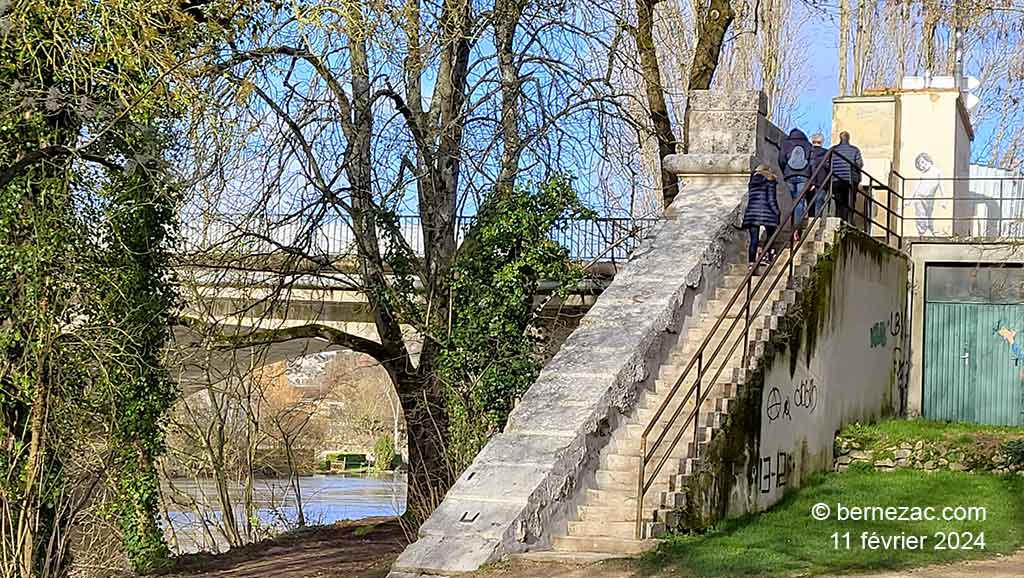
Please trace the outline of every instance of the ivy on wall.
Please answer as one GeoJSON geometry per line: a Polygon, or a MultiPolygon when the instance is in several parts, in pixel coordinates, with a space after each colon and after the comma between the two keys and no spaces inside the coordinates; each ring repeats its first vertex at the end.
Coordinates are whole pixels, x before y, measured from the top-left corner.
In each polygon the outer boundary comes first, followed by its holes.
{"type": "Polygon", "coordinates": [[[564,218],[592,218],[592,213],[583,206],[566,176],[554,176],[536,186],[522,187],[496,199],[479,216],[474,236],[455,263],[452,286],[454,314],[439,362],[439,372],[446,386],[449,421],[449,453],[459,472],[466,467],[490,436],[503,427],[516,399],[533,383],[540,369],[538,325],[539,320],[534,301],[540,280],[556,282],[563,294],[578,283],[584,272],[580,265],[571,261],[567,249],[550,238],[564,218]]]}

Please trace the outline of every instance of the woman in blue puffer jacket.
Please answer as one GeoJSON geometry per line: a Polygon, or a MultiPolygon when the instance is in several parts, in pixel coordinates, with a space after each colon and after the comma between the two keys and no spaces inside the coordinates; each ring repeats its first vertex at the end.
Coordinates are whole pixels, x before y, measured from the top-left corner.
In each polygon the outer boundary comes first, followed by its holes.
{"type": "Polygon", "coordinates": [[[758,247],[761,227],[765,228],[766,240],[771,238],[775,233],[780,223],[780,211],[777,199],[777,179],[769,166],[765,164],[759,164],[751,175],[748,187],[748,197],[743,219],[743,227],[748,229],[750,236],[750,241],[748,253],[748,261],[753,268],[758,260],[758,247]]]}

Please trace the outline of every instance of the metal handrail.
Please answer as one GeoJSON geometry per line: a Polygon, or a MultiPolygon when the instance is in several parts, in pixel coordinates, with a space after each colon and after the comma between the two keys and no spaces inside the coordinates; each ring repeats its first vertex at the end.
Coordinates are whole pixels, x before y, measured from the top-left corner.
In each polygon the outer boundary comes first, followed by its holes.
{"type": "MultiPolygon", "coordinates": [[[[643,538],[643,512],[644,500],[659,474],[692,422],[694,426],[694,445],[696,450],[700,410],[727,365],[722,364],[709,382],[713,385],[702,393],[701,386],[707,367],[722,351],[741,318],[736,315],[715,350],[705,360],[705,352],[737,301],[744,295],[742,307],[744,324],[742,334],[737,336],[727,354],[727,359],[734,354],[742,337],[744,346],[743,367],[749,364],[749,342],[750,320],[759,314],[775,290],[784,272],[788,272],[787,284],[792,283],[795,255],[806,239],[803,235],[798,242],[789,234],[789,257],[751,313],[752,295],[758,292],[779,260],[778,254],[768,264],[766,273],[752,286],[757,267],[751,268],[698,348],[649,422],[641,437],[637,492],[636,519],[636,538],[643,538]],[[661,433],[648,449],[648,438],[682,387],[694,366],[698,367],[696,379],[670,417],[662,426],[661,433]],[[647,468],[690,400],[696,396],[696,402],[648,479],[647,468]]],[[[807,181],[784,220],[764,246],[772,247],[787,224],[795,223],[796,210],[807,197],[822,170],[828,167],[824,182],[830,183],[826,190],[818,191],[812,201],[819,195],[824,194],[821,205],[827,207],[833,196],[832,185],[835,179],[832,161],[835,156],[853,166],[852,162],[836,150],[829,151],[807,181]]],[[[864,195],[873,207],[877,202],[872,196],[864,194],[858,187],[851,186],[850,212],[863,218],[867,229],[869,223],[880,227],[885,231],[887,244],[894,236],[898,248],[902,248],[902,235],[890,229],[889,225],[879,223],[869,214],[862,214],[856,208],[858,195],[864,195]]],[[[872,188],[883,190],[902,199],[898,192],[860,168],[860,174],[867,177],[872,188]]],[[[887,222],[895,218],[902,223],[902,215],[894,212],[888,202],[884,205],[887,222]]],[[[807,229],[812,231],[822,214],[808,218],[807,229]]]]}
{"type": "Polygon", "coordinates": [[[916,224],[922,221],[937,223],[951,223],[953,228],[947,232],[933,234],[940,237],[956,236],[979,237],[1001,237],[1019,238],[1024,235],[1024,217],[1021,213],[1024,208],[1024,173],[999,176],[975,175],[944,177],[908,177],[893,169],[890,175],[898,180],[900,189],[904,191],[902,199],[903,208],[908,202],[953,203],[954,207],[983,205],[996,208],[996,215],[986,212],[985,216],[963,213],[955,210],[946,216],[913,214],[903,220],[916,224]],[[923,182],[967,184],[967,196],[954,190],[947,194],[919,194],[905,192],[908,184],[923,182]],[[984,226],[986,234],[976,234],[973,228],[976,224],[984,226]],[[970,226],[970,232],[963,232],[961,225],[970,226]],[[980,190],[973,188],[975,184],[986,187],[980,190]]]}

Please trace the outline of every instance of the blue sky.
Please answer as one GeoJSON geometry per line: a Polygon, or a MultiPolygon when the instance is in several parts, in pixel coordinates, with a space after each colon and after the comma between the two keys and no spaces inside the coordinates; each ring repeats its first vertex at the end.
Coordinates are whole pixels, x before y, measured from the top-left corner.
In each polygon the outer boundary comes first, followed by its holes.
{"type": "MultiPolygon", "coordinates": [[[[800,66],[806,73],[807,83],[797,102],[797,107],[793,119],[796,125],[808,134],[820,131],[825,135],[827,144],[831,137],[832,98],[838,95],[838,42],[839,32],[837,6],[828,5],[821,9],[812,9],[802,2],[795,2],[796,21],[806,17],[806,23],[800,33],[798,41],[804,42],[806,56],[800,66]]],[[[992,134],[994,127],[983,124],[973,126],[976,136],[975,143],[984,142],[992,134]]],[[[965,59],[965,74],[979,76],[979,71],[973,69],[977,66],[968,53],[965,59]]],[[[873,85],[865,88],[878,88],[873,85]]]]}
{"type": "Polygon", "coordinates": [[[806,17],[806,22],[796,42],[802,42],[804,47],[802,68],[807,72],[807,84],[797,101],[797,107],[793,121],[808,134],[820,131],[826,136],[826,142],[830,139],[831,127],[832,98],[838,94],[838,25],[830,9],[826,13],[816,9],[808,15],[806,4],[797,1],[794,6],[798,22],[806,17]]]}

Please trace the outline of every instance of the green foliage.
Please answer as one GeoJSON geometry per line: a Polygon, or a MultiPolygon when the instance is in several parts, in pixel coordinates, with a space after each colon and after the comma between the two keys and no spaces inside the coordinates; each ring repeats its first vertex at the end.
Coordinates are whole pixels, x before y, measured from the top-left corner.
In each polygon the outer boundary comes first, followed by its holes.
{"type": "Polygon", "coordinates": [[[385,435],[378,439],[373,448],[374,460],[374,470],[379,472],[391,470],[396,458],[396,451],[394,441],[391,436],[385,435]]]}
{"type": "Polygon", "coordinates": [[[114,498],[101,509],[117,517],[127,555],[137,570],[145,572],[161,565],[168,552],[155,519],[159,490],[154,461],[163,449],[162,418],[177,394],[160,363],[174,300],[165,248],[173,227],[176,191],[168,166],[174,157],[172,128],[188,97],[181,75],[202,52],[198,44],[207,17],[224,6],[215,1],[203,12],[186,12],[181,3],[158,0],[128,0],[119,2],[16,0],[0,3],[0,123],[0,445],[9,449],[0,456],[0,491],[5,507],[0,519],[0,575],[63,575],[68,565],[67,539],[81,500],[90,508],[105,495],[114,498]]]}
{"type": "Polygon", "coordinates": [[[480,214],[474,230],[456,260],[451,288],[453,305],[452,323],[439,358],[439,373],[448,390],[449,452],[458,471],[468,464],[491,435],[503,427],[516,399],[523,394],[535,379],[539,370],[537,316],[533,301],[540,280],[558,282],[563,292],[574,286],[583,275],[582,268],[569,259],[568,251],[549,237],[563,218],[587,218],[592,215],[580,202],[568,179],[563,176],[555,176],[538,186],[518,189],[493,199],[480,214]]]}

